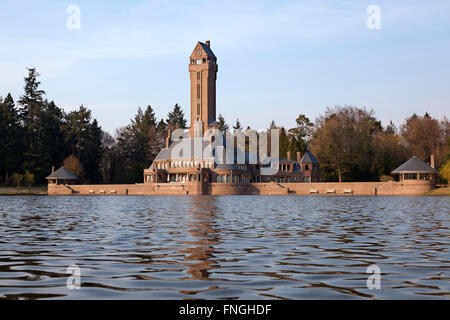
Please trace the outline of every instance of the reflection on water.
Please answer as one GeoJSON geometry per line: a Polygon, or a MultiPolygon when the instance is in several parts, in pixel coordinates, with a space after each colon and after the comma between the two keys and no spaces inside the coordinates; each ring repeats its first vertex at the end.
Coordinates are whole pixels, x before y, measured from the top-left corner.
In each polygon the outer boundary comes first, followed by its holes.
{"type": "Polygon", "coordinates": [[[379,299],[444,298],[450,297],[450,216],[450,201],[446,197],[324,197],[268,196],[130,197],[0,197],[0,299],[40,299],[44,298],[105,299],[123,298],[144,299],[356,299],[360,298],[379,299]],[[81,268],[81,290],[70,290],[66,288],[67,267],[74,264],[81,268]],[[381,290],[368,290],[366,267],[376,263],[381,269],[381,290]]]}

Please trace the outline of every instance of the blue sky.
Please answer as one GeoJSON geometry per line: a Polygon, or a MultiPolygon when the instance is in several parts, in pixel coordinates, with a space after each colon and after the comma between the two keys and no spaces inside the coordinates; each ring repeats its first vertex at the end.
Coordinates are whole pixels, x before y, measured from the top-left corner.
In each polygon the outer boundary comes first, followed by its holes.
{"type": "Polygon", "coordinates": [[[140,106],[152,105],[158,118],[165,117],[176,102],[189,115],[189,86],[188,59],[197,41],[211,40],[212,48],[218,58],[217,113],[222,113],[229,123],[234,123],[238,116],[243,125],[258,129],[266,128],[272,119],[288,128],[293,127],[297,116],[302,112],[313,120],[329,106],[349,104],[374,109],[377,117],[385,124],[391,119],[398,124],[414,112],[421,114],[428,112],[439,119],[450,112],[450,1],[376,1],[234,1],[181,1],[159,0],[124,1],[99,1],[1,0],[0,5],[0,97],[10,92],[16,100],[22,93],[26,67],[36,67],[41,74],[42,87],[56,103],[67,111],[75,109],[82,104],[91,109],[103,128],[111,133],[119,126],[126,125],[140,106]],[[368,5],[378,5],[381,10],[381,30],[369,30],[366,26],[368,5]],[[78,5],[81,11],[81,29],[69,30],[66,25],[69,15],[66,11],[69,5],[78,5]]]}

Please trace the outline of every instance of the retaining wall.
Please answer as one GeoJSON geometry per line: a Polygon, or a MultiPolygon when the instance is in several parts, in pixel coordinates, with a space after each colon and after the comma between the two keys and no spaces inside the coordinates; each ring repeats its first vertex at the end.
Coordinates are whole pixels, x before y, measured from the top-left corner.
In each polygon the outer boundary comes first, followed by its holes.
{"type": "Polygon", "coordinates": [[[355,182],[333,183],[329,182],[311,183],[251,183],[245,184],[192,182],[184,183],[161,183],[129,184],[107,185],[63,185],[49,184],[48,191],[48,195],[166,195],[199,195],[203,194],[222,195],[236,195],[245,194],[268,195],[361,195],[369,196],[382,195],[421,195],[433,189],[433,185],[429,182],[412,180],[403,182],[355,182]]]}

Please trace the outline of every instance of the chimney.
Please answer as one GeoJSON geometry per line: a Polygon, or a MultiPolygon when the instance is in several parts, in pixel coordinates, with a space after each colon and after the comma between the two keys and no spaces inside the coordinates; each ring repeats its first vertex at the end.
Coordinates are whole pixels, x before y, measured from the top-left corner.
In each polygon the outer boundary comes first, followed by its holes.
{"type": "Polygon", "coordinates": [[[54,165],[53,167],[52,165],[52,169],[51,173],[53,174],[55,171],[54,165]]]}
{"type": "Polygon", "coordinates": [[[301,158],[301,152],[297,152],[297,162],[300,162],[301,158]]]}
{"type": "Polygon", "coordinates": [[[290,160],[291,160],[291,153],[289,150],[287,153],[287,159],[290,160]]]}
{"type": "Polygon", "coordinates": [[[208,47],[210,47],[210,40],[208,40],[206,41],[205,42],[208,47]]]}
{"type": "Polygon", "coordinates": [[[165,148],[169,148],[171,135],[171,131],[172,130],[168,129],[167,136],[165,143],[165,148]]]}
{"type": "Polygon", "coordinates": [[[431,154],[430,159],[430,165],[434,170],[435,168],[435,158],[434,154],[431,154]]]}

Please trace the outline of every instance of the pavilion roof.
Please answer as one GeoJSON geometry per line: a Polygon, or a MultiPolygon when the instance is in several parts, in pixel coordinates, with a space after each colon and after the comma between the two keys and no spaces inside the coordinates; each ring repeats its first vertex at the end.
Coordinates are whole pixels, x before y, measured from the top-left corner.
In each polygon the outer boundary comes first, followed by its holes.
{"type": "Polygon", "coordinates": [[[393,169],[392,173],[435,173],[437,172],[437,170],[431,167],[426,163],[420,159],[415,156],[414,156],[394,170],[393,169]]]}
{"type": "Polygon", "coordinates": [[[73,174],[69,171],[63,167],[60,168],[47,177],[45,178],[48,179],[52,179],[71,180],[77,180],[78,178],[77,176],[73,174]]]}

